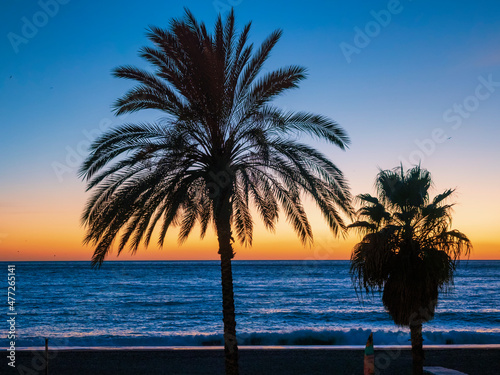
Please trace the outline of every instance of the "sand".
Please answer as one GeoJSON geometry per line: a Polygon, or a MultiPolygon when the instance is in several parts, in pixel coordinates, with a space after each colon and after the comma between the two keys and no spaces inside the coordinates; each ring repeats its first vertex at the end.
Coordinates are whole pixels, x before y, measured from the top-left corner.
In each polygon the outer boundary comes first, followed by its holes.
{"type": "MultiPolygon", "coordinates": [[[[224,364],[223,351],[219,349],[171,349],[153,350],[60,350],[50,352],[49,374],[58,375],[165,374],[199,375],[224,374],[224,364]]],[[[363,373],[363,350],[344,349],[260,348],[240,348],[240,375],[254,375],[333,374],[358,375],[363,373]]],[[[440,366],[455,369],[470,375],[500,375],[500,347],[486,349],[482,348],[466,349],[427,349],[425,366],[440,366]]],[[[411,352],[407,350],[375,349],[376,363],[379,369],[379,374],[409,375],[411,366],[411,352]]],[[[1,373],[30,374],[44,374],[42,351],[16,351],[16,371],[11,372],[4,362],[1,373]]]]}

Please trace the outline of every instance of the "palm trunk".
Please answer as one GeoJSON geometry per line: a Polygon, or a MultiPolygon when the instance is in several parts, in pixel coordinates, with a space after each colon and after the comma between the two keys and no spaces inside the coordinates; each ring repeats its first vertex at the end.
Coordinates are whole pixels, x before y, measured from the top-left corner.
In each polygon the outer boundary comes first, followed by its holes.
{"type": "Polygon", "coordinates": [[[231,243],[232,241],[230,221],[230,212],[231,214],[229,199],[226,199],[219,211],[216,220],[216,226],[219,244],[219,252],[221,259],[221,278],[222,286],[223,308],[224,338],[225,363],[226,375],[238,375],[238,349],[236,335],[236,325],[233,286],[232,269],[231,260],[234,256],[231,243]]]}
{"type": "Polygon", "coordinates": [[[413,375],[422,375],[423,373],[424,355],[423,346],[422,327],[422,323],[417,323],[419,324],[410,325],[411,336],[412,352],[413,366],[413,372],[412,370],[413,375]]]}
{"type": "Polygon", "coordinates": [[[232,275],[231,258],[221,254],[221,275],[222,283],[223,305],[224,340],[225,361],[226,375],[238,375],[238,349],[236,335],[236,326],[234,300],[232,275]]]}

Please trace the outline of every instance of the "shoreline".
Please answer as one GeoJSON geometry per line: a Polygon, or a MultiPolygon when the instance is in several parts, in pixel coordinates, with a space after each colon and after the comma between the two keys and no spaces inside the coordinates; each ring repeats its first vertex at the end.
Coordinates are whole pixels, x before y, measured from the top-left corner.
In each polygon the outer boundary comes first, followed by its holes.
{"type": "MultiPolygon", "coordinates": [[[[149,348],[141,349],[77,349],[67,350],[49,349],[49,365],[50,373],[80,375],[106,375],[119,374],[123,375],[146,374],[213,375],[224,373],[224,350],[220,347],[205,347],[201,348],[183,347],[184,348],[154,349],[149,348]]],[[[281,347],[240,347],[240,375],[268,374],[273,375],[318,375],[327,374],[350,375],[362,373],[364,354],[362,348],[348,349],[325,347],[319,348],[297,347],[293,348],[281,347]]],[[[460,371],[470,375],[496,375],[500,373],[500,344],[490,348],[479,347],[473,348],[425,348],[425,366],[440,366],[460,371]]],[[[385,348],[375,347],[375,363],[381,375],[404,375],[411,373],[411,350],[401,347],[385,348]]],[[[32,373],[25,370],[43,371],[44,352],[40,350],[18,350],[16,354],[16,366],[20,369],[22,365],[26,373],[32,373]]]]}
{"type": "MultiPolygon", "coordinates": [[[[49,340],[49,350],[64,351],[107,351],[111,350],[116,351],[152,351],[175,350],[223,350],[224,346],[87,346],[51,346],[49,340]]],[[[365,345],[272,345],[252,345],[252,346],[238,345],[239,350],[364,350],[365,345]]],[[[444,345],[423,345],[424,350],[442,350],[465,349],[500,349],[500,344],[446,344],[444,345]]],[[[375,350],[410,350],[412,345],[374,345],[375,350]]],[[[37,346],[35,347],[22,347],[16,348],[16,351],[41,351],[45,350],[45,346],[37,346]]],[[[0,350],[5,350],[9,348],[0,346],[0,350]]]]}

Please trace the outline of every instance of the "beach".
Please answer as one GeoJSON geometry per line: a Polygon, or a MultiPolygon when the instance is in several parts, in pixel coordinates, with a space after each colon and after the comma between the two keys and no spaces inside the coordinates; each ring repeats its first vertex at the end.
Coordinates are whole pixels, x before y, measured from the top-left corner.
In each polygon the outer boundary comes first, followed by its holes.
{"type": "MultiPolygon", "coordinates": [[[[214,375],[224,373],[224,361],[223,350],[219,348],[189,348],[149,349],[104,349],[59,350],[49,352],[49,374],[94,375],[104,375],[119,374],[123,375],[142,374],[214,375]]],[[[276,375],[321,375],[326,374],[353,375],[363,374],[363,349],[312,348],[288,348],[284,347],[262,348],[241,347],[240,352],[240,374],[245,375],[269,374],[276,375]]],[[[434,348],[425,350],[426,357],[425,366],[440,366],[461,371],[469,375],[498,375],[500,371],[500,346],[485,346],[472,348],[434,348]]],[[[409,349],[375,348],[376,364],[380,367],[379,374],[390,375],[402,375],[411,373],[411,353],[409,349]]],[[[25,351],[17,351],[17,367],[25,366],[24,373],[44,373],[39,361],[43,358],[43,351],[25,351]]]]}

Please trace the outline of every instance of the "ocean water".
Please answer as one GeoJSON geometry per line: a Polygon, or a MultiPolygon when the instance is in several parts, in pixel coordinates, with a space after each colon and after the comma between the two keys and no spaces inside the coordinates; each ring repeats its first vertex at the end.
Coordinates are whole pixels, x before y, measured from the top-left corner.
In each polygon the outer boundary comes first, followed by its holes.
{"type": "MultiPolygon", "coordinates": [[[[120,262],[105,262],[100,270],[91,270],[89,262],[16,262],[16,310],[17,348],[42,346],[44,337],[50,338],[51,342],[64,347],[185,346],[199,346],[222,345],[222,324],[220,270],[218,261],[120,262]]],[[[375,345],[409,345],[409,331],[395,326],[383,307],[379,294],[364,296],[362,303],[355,292],[349,274],[349,261],[233,261],[233,271],[239,345],[364,345],[369,332],[374,332],[375,345]]],[[[424,325],[424,344],[500,344],[500,261],[470,261],[461,263],[456,273],[454,288],[445,295],[441,295],[434,320],[424,325]]],[[[0,269],[7,273],[7,262],[0,262],[0,269]]],[[[2,292],[7,301],[7,287],[6,282],[2,292]]],[[[3,333],[1,347],[5,347],[7,341],[3,333]]],[[[3,308],[7,315],[7,304],[3,308]]]]}

